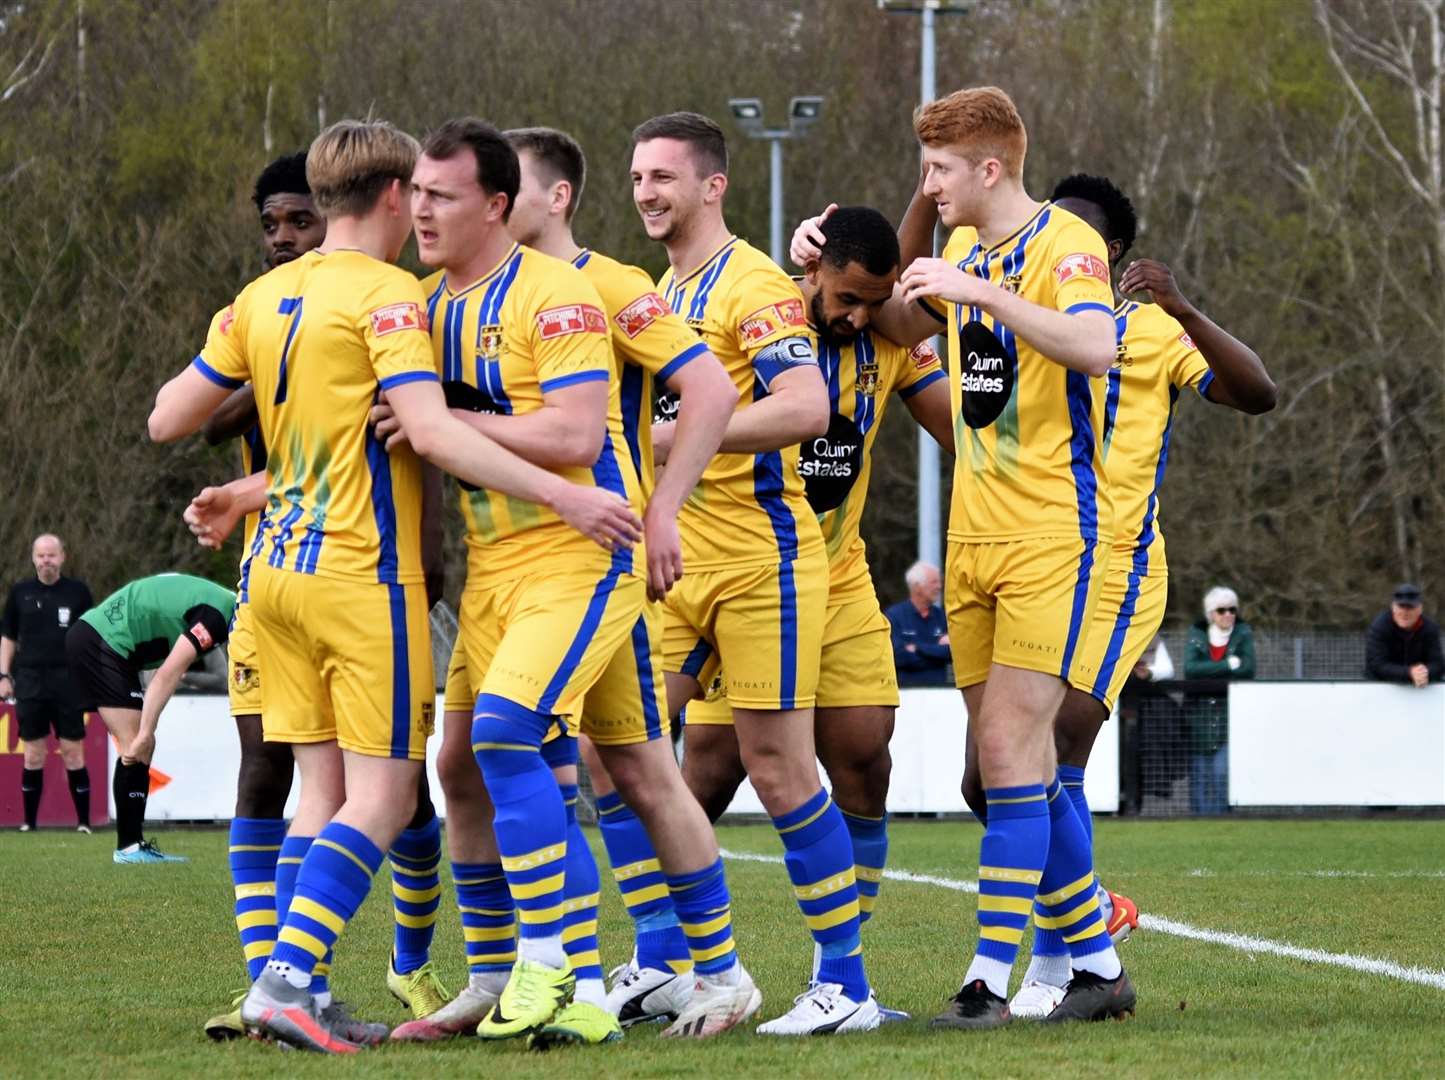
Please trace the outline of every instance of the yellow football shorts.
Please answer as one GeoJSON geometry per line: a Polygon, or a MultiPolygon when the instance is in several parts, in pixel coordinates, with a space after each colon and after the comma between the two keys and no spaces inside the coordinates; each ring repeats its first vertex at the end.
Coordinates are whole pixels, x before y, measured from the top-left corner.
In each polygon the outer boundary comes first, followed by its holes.
{"type": "Polygon", "coordinates": [[[1111,710],[1124,683],[1161,626],[1167,602],[1168,583],[1167,574],[1151,575],[1134,571],[1133,552],[1111,557],[1095,612],[1087,634],[1078,674],[1070,678],[1071,685],[1093,696],[1111,710]],[[1093,672],[1092,677],[1084,676],[1085,671],[1093,672]]]}
{"type": "Polygon", "coordinates": [[[603,574],[559,571],[541,572],[506,581],[467,584],[461,599],[459,643],[464,652],[468,686],[478,693],[492,693],[536,712],[571,718],[580,716],[583,697],[595,685],[618,651],[628,642],[645,604],[644,579],[622,569],[620,561],[603,574]]]}
{"type": "MultiPolygon", "coordinates": [[[[865,706],[898,707],[899,699],[896,672],[892,651],[890,627],[870,589],[868,594],[828,605],[821,649],[820,670],[815,706],[819,708],[845,708],[865,706]]],[[[690,725],[729,725],[733,723],[731,703],[725,689],[722,693],[689,702],[686,707],[686,723],[690,725]]],[[[727,672],[724,668],[721,681],[726,684],[727,672]]]]}
{"type": "Polygon", "coordinates": [[[623,745],[639,743],[659,738],[670,731],[662,663],[663,605],[646,602],[627,639],[611,660],[596,683],[586,694],[581,713],[581,731],[598,745],[623,745]]]}
{"type": "Polygon", "coordinates": [[[474,710],[476,696],[469,681],[464,649],[459,635],[454,644],[450,655],[444,691],[444,713],[465,712],[470,715],[474,710]]]}
{"type": "Polygon", "coordinates": [[[260,671],[250,605],[248,601],[237,603],[226,645],[228,661],[228,692],[230,711],[233,717],[260,715],[262,711],[260,671]]]}
{"type": "Polygon", "coordinates": [[[706,688],[722,664],[727,698],[733,707],[769,711],[809,708],[815,704],[828,586],[828,564],[822,551],[784,563],[687,573],[666,596],[664,621],[664,670],[690,675],[706,688]]]}
{"type": "Polygon", "coordinates": [[[1054,675],[1067,680],[1093,680],[1098,676],[1085,655],[1085,642],[1107,571],[1108,544],[1066,537],[978,543],[949,541],[944,592],[955,683],[960,689],[985,681],[992,663],[1054,675]]]}
{"type": "Polygon", "coordinates": [[[421,760],[434,725],[434,690],[428,611],[424,586],[355,583],[279,569],[257,562],[251,568],[250,597],[257,652],[267,673],[262,688],[263,728],[267,741],[313,743],[336,740],[343,749],[373,756],[421,760]]]}

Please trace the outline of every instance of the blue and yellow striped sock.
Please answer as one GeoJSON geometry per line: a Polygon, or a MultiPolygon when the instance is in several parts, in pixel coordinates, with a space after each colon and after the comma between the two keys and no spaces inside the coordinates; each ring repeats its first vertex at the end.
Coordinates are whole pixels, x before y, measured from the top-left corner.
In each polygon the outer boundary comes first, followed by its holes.
{"type": "Polygon", "coordinates": [[[516,913],[501,863],[475,864],[452,862],[452,874],[462,926],[469,972],[473,975],[510,971],[516,959],[516,913]]]}
{"type": "MultiPolygon", "coordinates": [[[[1034,909],[1035,927],[1032,952],[1035,957],[1068,957],[1069,950],[1060,931],[1048,927],[1047,921],[1041,923],[1040,918],[1047,920],[1048,915],[1036,901],[1034,909]]],[[[1059,765],[1057,779],[1081,816],[1080,820],[1091,843],[1092,833],[1092,820],[1083,792],[1084,769],[1072,766],[1059,765]]],[[[1067,972],[1059,972],[1066,978],[1067,972]]]]}
{"type": "Polygon", "coordinates": [[[877,818],[842,812],[852,846],[854,866],[858,896],[860,924],[868,922],[873,913],[887,860],[888,848],[887,815],[877,818]]]}
{"type": "Polygon", "coordinates": [[[441,892],[440,883],[441,837],[439,820],[433,815],[425,825],[404,830],[393,844],[388,854],[391,869],[394,921],[393,968],[399,974],[409,974],[427,963],[434,933],[441,892]]]}
{"type": "Polygon", "coordinates": [[[345,926],[363,902],[384,855],[362,832],[333,821],[316,837],[302,863],[295,882],[295,890],[269,965],[284,975],[295,986],[308,986],[317,993],[310,976],[328,955],[345,926]]]}
{"type": "Polygon", "coordinates": [[[286,825],[282,819],[238,818],[231,820],[229,839],[229,864],[234,894],[234,912],[249,979],[254,981],[264,968],[275,943],[277,923],[276,880],[277,862],[285,837],[286,825]]]}
{"type": "MultiPolygon", "coordinates": [[[[277,925],[284,925],[295,889],[295,884],[300,867],[315,838],[307,836],[287,836],[283,842],[278,860],[276,879],[277,925]]],[[[331,954],[329,949],[326,955],[313,970],[310,989],[314,996],[329,993],[329,975],[331,954]]]]}
{"type": "Polygon", "coordinates": [[[1088,838],[1072,803],[1055,776],[1047,791],[1050,827],[1048,856],[1039,886],[1037,902],[1044,915],[1034,915],[1040,929],[1058,931],[1068,949],[1074,970],[1087,970],[1109,980],[1118,977],[1120,966],[1100,909],[1088,838]]]}
{"type": "Polygon", "coordinates": [[[842,815],[826,791],[821,789],[799,807],[772,820],[785,848],[785,862],[799,904],[811,933],[821,952],[818,981],[841,984],[845,994],[855,1002],[866,1002],[870,992],[862,957],[858,903],[852,846],[842,815]]]}
{"type": "Polygon", "coordinates": [[[565,808],[568,832],[565,871],[562,940],[568,963],[576,979],[574,998],[605,1008],[606,998],[597,934],[600,883],[597,865],[576,816],[578,789],[576,784],[559,785],[565,808]]]}
{"type": "Polygon", "coordinates": [[[1086,838],[1092,847],[1093,831],[1092,815],[1084,791],[1085,768],[1060,764],[1057,768],[1057,779],[1070,799],[1085,833],[1086,838]]]}
{"type": "Polygon", "coordinates": [[[1010,974],[1028,921],[1048,853],[1050,837],[1049,805],[1042,784],[986,789],[988,824],[981,842],[977,918],[979,926],[979,945],[964,980],[966,984],[981,978],[995,995],[1007,998],[1010,974]]]}
{"type": "Polygon", "coordinates": [[[686,874],[666,877],[667,886],[693,961],[695,971],[700,975],[719,975],[733,968],[738,962],[732,931],[729,891],[722,861],[720,857],[709,867],[686,874]]]}
{"type": "Polygon", "coordinates": [[[637,961],[639,967],[682,973],[692,969],[692,962],[686,939],[650,838],[641,822],[616,792],[598,797],[597,804],[600,831],[624,905],[635,926],[637,961]]]}
{"type": "Polygon", "coordinates": [[[473,748],[495,809],[493,826],[512,897],[516,904],[520,924],[519,957],[557,969],[567,966],[561,940],[567,837],[565,807],[554,776],[539,752],[543,737],[554,718],[493,694],[481,694],[475,707],[472,730],[473,748]]]}

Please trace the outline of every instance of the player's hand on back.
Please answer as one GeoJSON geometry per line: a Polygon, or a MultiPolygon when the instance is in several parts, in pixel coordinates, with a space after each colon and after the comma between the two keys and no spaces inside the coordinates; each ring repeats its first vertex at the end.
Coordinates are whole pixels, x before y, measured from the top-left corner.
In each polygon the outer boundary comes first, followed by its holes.
{"type": "Polygon", "coordinates": [[[683,565],[680,538],[676,517],[650,505],[644,517],[644,529],[648,568],[648,596],[650,600],[661,601],[670,589],[683,575],[683,565]]]}
{"type": "Polygon", "coordinates": [[[614,493],[603,489],[567,483],[560,490],[552,505],[553,509],[564,522],[607,550],[630,549],[643,537],[643,524],[625,499],[614,493]]]}
{"type": "Polygon", "coordinates": [[[406,435],[402,430],[400,421],[387,401],[384,390],[378,395],[378,399],[369,412],[368,423],[373,429],[374,438],[383,443],[385,450],[389,453],[399,446],[407,444],[406,435]]]}
{"type": "Polygon", "coordinates": [[[230,491],[223,487],[206,487],[196,495],[183,513],[183,518],[200,545],[212,550],[219,550],[244,515],[230,491]]]}
{"type": "Polygon", "coordinates": [[[1172,317],[1178,318],[1191,311],[1191,305],[1183,295],[1169,266],[1155,260],[1141,259],[1130,263],[1121,276],[1118,285],[1119,291],[1127,295],[1145,291],[1149,292],[1155,304],[1172,317]]]}
{"type": "Polygon", "coordinates": [[[830,203],[821,214],[803,220],[794,232],[790,245],[790,257],[794,264],[804,269],[810,261],[818,259],[826,240],[820,228],[838,208],[837,203],[830,203]]]}

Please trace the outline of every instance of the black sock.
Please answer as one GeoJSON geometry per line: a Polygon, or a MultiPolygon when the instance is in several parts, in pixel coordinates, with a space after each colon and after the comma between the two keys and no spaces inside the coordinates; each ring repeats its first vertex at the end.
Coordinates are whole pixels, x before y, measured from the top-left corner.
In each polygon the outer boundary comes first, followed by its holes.
{"type": "Polygon", "coordinates": [[[90,785],[87,767],[82,766],[77,769],[67,769],[67,778],[71,795],[77,814],[78,824],[90,826],[90,785]]]}
{"type": "Polygon", "coordinates": [[[25,823],[33,829],[37,824],[38,811],[43,791],[43,783],[44,769],[22,768],[21,788],[25,823]]]}
{"type": "Polygon", "coordinates": [[[122,849],[143,840],[143,826],[149,783],[149,767],[144,763],[138,762],[128,765],[119,761],[114,769],[113,792],[116,809],[117,848],[122,849]]]}

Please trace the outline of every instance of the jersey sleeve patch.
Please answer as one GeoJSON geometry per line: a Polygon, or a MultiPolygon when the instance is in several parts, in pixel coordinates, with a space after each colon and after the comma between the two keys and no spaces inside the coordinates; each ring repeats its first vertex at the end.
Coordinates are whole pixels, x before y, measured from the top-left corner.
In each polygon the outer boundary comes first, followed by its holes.
{"type": "Polygon", "coordinates": [[[909,358],[914,362],[915,370],[924,370],[930,367],[941,363],[939,356],[929,340],[925,339],[917,344],[909,352],[909,358]]]}
{"type": "Polygon", "coordinates": [[[571,304],[541,310],[536,317],[539,334],[544,341],[579,333],[607,334],[607,321],[603,312],[594,306],[586,304],[571,304]]]}
{"type": "Polygon", "coordinates": [[[202,652],[213,647],[214,642],[209,631],[203,623],[198,621],[189,629],[189,635],[202,652]]]}
{"type": "Polygon", "coordinates": [[[1055,266],[1053,271],[1058,284],[1063,284],[1075,278],[1084,277],[1092,278],[1105,283],[1109,283],[1109,274],[1107,264],[1097,256],[1089,253],[1076,253],[1064,257],[1055,266]]]}
{"type": "Polygon", "coordinates": [[[743,344],[747,346],[754,345],[783,330],[807,327],[801,300],[791,299],[768,305],[746,316],[740,321],[739,329],[743,344]]]}
{"type": "Polygon", "coordinates": [[[228,335],[234,323],[235,317],[235,308],[234,303],[227,306],[222,313],[218,322],[218,333],[223,336],[228,335]]]}
{"type": "Polygon", "coordinates": [[[628,339],[634,339],[658,319],[670,314],[671,310],[662,298],[655,292],[649,292],[639,297],[618,312],[614,319],[617,326],[628,339]]]}
{"type": "Polygon", "coordinates": [[[1178,337],[1178,341],[1183,344],[1186,349],[1193,351],[1197,350],[1197,346],[1187,331],[1182,331],[1178,337]]]}
{"type": "Polygon", "coordinates": [[[425,330],[425,319],[418,304],[410,302],[385,305],[372,311],[369,316],[374,336],[379,337],[406,330],[425,330]]]}

